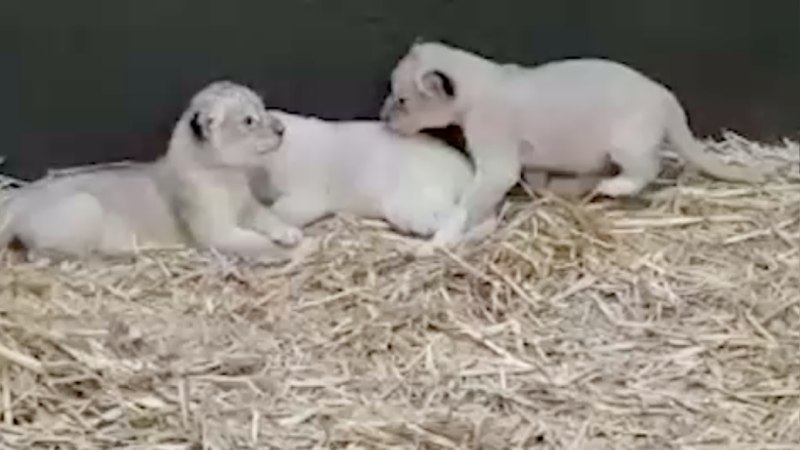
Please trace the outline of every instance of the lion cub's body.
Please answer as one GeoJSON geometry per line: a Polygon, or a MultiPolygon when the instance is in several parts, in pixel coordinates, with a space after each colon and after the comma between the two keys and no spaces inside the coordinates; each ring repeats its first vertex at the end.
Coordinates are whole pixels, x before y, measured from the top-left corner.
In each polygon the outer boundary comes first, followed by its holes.
{"type": "Polygon", "coordinates": [[[684,110],[676,97],[669,89],[628,66],[607,60],[589,58],[557,61],[529,68],[513,64],[500,64],[473,53],[437,42],[414,43],[392,71],[392,91],[385,101],[380,115],[388,127],[401,134],[410,135],[425,129],[457,124],[464,130],[468,150],[475,162],[476,176],[447,227],[442,228],[434,240],[439,244],[457,241],[465,227],[493,211],[523,172],[534,177],[549,171],[574,173],[579,176],[600,174],[613,162],[619,173],[599,178],[594,191],[613,197],[635,195],[658,176],[660,167],[659,144],[666,138],[681,155],[709,175],[731,181],[758,181],[762,175],[750,169],[729,166],[719,159],[704,152],[693,136],[684,110]]]}
{"type": "Polygon", "coordinates": [[[390,132],[378,121],[329,121],[277,111],[272,111],[287,127],[281,149],[270,156],[264,172],[257,177],[262,196],[273,202],[272,209],[281,219],[299,227],[332,213],[346,213],[377,219],[385,219],[397,229],[420,236],[427,236],[435,233],[457,202],[473,175],[470,161],[456,149],[427,136],[401,137],[390,132]]]}
{"type": "Polygon", "coordinates": [[[115,253],[133,250],[135,246],[167,246],[187,243],[187,239],[172,209],[169,199],[164,196],[165,190],[159,165],[143,163],[120,168],[100,168],[81,173],[43,179],[15,191],[3,207],[3,217],[8,219],[8,236],[17,239],[29,248],[73,254],[84,254],[92,252],[115,253]]]}
{"type": "Polygon", "coordinates": [[[77,256],[92,254],[124,254],[140,248],[187,245],[214,249],[237,256],[267,262],[288,260],[290,255],[272,241],[293,245],[302,237],[300,231],[281,222],[258,201],[249,189],[248,170],[261,164],[265,156],[280,146],[283,128],[279,121],[267,114],[261,99],[249,88],[229,82],[213,82],[197,93],[175,126],[165,155],[154,162],[99,166],[52,178],[46,178],[14,191],[0,210],[0,245],[4,246],[15,238],[30,250],[77,256]]]}

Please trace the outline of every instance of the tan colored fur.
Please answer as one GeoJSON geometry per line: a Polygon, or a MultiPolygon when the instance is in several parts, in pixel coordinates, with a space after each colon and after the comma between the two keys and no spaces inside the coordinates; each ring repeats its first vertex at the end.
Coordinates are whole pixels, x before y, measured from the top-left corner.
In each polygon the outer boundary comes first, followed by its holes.
{"type": "Polygon", "coordinates": [[[111,254],[127,253],[142,247],[193,245],[264,262],[275,262],[289,259],[289,253],[272,241],[294,246],[302,237],[301,231],[284,223],[257,201],[249,189],[247,170],[262,163],[265,157],[280,147],[283,125],[267,112],[260,97],[248,88],[231,82],[213,82],[194,95],[175,127],[165,155],[154,162],[100,166],[40,180],[13,192],[10,200],[3,205],[0,217],[0,246],[15,238],[30,250],[80,256],[92,253],[111,254]]]}
{"type": "Polygon", "coordinates": [[[450,221],[433,239],[437,244],[458,241],[465,226],[492,213],[510,188],[519,180],[521,170],[570,172],[577,174],[594,174],[610,161],[620,168],[619,174],[598,180],[595,191],[612,197],[634,195],[657,177],[660,166],[658,147],[665,136],[685,158],[711,176],[732,181],[759,181],[762,175],[751,170],[729,166],[702,151],[689,128],[685,113],[676,97],[668,89],[627,66],[607,60],[591,59],[566,60],[529,68],[513,64],[499,64],[472,53],[437,42],[415,43],[392,71],[392,92],[384,103],[381,116],[389,128],[403,135],[414,134],[425,128],[436,128],[454,124],[461,126],[466,136],[468,150],[477,166],[474,180],[450,221]]]}

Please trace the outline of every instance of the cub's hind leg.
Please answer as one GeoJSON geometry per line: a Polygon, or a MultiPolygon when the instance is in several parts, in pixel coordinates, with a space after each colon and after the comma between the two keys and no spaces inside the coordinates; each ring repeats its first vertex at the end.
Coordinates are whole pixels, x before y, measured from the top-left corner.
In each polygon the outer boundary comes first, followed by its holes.
{"type": "Polygon", "coordinates": [[[646,186],[657,179],[660,169],[659,145],[663,136],[663,130],[654,130],[644,124],[638,123],[618,135],[611,143],[610,159],[619,169],[619,173],[614,176],[602,179],[595,188],[595,193],[611,197],[617,197],[634,196],[641,192],[646,186]]]}
{"type": "Polygon", "coordinates": [[[591,193],[605,177],[595,174],[578,174],[573,176],[551,176],[547,186],[547,190],[563,198],[573,200],[581,198],[591,193]]]}
{"type": "Polygon", "coordinates": [[[90,253],[104,250],[103,246],[105,214],[101,204],[95,197],[87,193],[74,193],[69,196],[50,200],[27,211],[17,224],[17,236],[24,245],[35,252],[55,253],[73,256],[83,256],[90,253]]]}
{"type": "Polygon", "coordinates": [[[555,173],[550,173],[542,170],[534,169],[527,169],[522,173],[522,178],[526,185],[532,190],[537,193],[549,192],[557,196],[569,199],[575,199],[580,198],[591,193],[608,174],[584,173],[567,174],[555,173]]]}

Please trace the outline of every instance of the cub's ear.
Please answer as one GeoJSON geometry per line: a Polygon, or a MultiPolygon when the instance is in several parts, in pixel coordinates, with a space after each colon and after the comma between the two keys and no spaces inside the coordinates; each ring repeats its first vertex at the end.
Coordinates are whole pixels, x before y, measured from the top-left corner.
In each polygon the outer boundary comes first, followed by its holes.
{"type": "Polygon", "coordinates": [[[407,52],[409,54],[415,54],[416,52],[417,47],[425,43],[425,39],[424,38],[420,36],[416,36],[412,41],[408,47],[407,52]]]}
{"type": "Polygon", "coordinates": [[[441,99],[451,100],[455,98],[455,88],[452,78],[440,70],[433,70],[423,74],[421,86],[425,94],[441,99]]]}
{"type": "Polygon", "coordinates": [[[195,140],[199,142],[205,142],[209,140],[210,136],[210,130],[211,120],[209,116],[198,110],[194,112],[189,122],[191,133],[195,140]]]}

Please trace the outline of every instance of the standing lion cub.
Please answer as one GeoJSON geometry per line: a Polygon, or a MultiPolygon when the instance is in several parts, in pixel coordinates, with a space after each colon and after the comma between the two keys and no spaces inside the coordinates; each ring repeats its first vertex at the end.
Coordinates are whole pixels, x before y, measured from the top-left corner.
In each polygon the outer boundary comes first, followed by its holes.
{"type": "Polygon", "coordinates": [[[730,181],[758,181],[761,175],[746,169],[729,166],[702,151],[692,135],[684,109],[670,90],[627,66],[607,60],[577,59],[554,62],[531,68],[510,64],[499,64],[478,55],[437,42],[417,42],[398,63],[391,74],[392,91],[381,110],[381,118],[391,130],[405,135],[414,134],[425,128],[438,128],[456,123],[464,130],[468,150],[476,164],[476,175],[446,227],[440,229],[433,241],[439,245],[459,240],[464,229],[492,212],[508,191],[518,180],[523,169],[525,178],[535,180],[547,172],[569,172],[577,174],[595,174],[612,162],[620,169],[618,175],[602,177],[594,191],[612,197],[635,195],[657,177],[661,166],[657,148],[665,136],[684,157],[710,175],[730,181]]]}
{"type": "Polygon", "coordinates": [[[266,112],[262,99],[249,88],[227,81],[219,81],[210,84],[195,94],[174,128],[166,154],[154,162],[101,167],[66,175],[43,179],[15,191],[0,210],[0,247],[15,239],[31,250],[81,256],[92,253],[119,254],[150,246],[192,245],[216,249],[224,253],[265,262],[277,262],[289,259],[288,251],[272,241],[294,246],[303,236],[299,230],[284,223],[258,202],[249,189],[247,170],[261,164],[268,155],[280,148],[284,128],[280,121],[266,112]]]}

